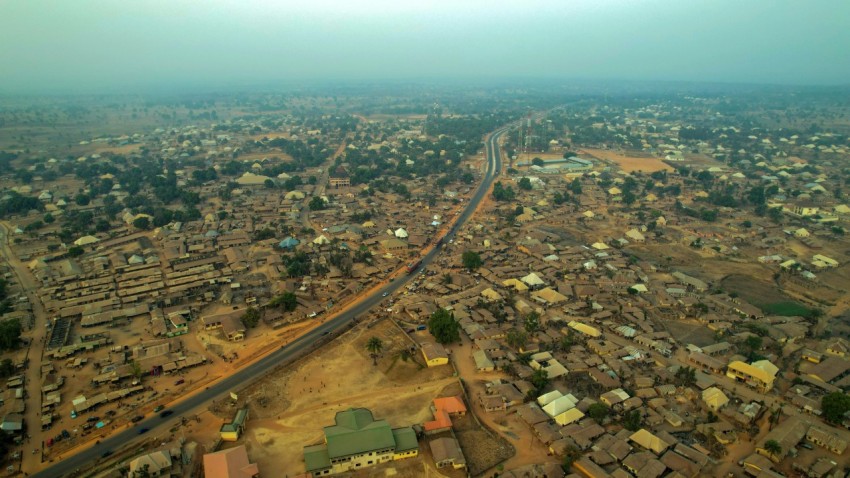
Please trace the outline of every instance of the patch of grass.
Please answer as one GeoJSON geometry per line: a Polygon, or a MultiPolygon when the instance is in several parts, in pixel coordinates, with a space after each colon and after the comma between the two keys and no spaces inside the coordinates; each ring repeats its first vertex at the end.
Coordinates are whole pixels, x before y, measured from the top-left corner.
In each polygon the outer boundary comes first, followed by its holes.
{"type": "Polygon", "coordinates": [[[808,318],[814,317],[816,313],[816,309],[811,309],[799,303],[792,301],[783,301],[764,304],[759,306],[765,314],[783,316],[800,316],[808,318]]]}

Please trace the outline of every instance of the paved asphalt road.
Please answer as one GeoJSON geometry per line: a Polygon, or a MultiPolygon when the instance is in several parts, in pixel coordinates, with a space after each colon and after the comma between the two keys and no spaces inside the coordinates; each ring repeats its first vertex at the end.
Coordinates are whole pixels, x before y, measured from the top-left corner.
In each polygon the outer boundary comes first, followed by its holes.
{"type": "MultiPolygon", "coordinates": [[[[397,279],[365,298],[345,312],[326,322],[289,344],[271,353],[254,363],[170,407],[173,414],[164,419],[155,414],[127,429],[113,434],[96,445],[81,451],[39,472],[32,474],[32,478],[58,478],[72,474],[75,470],[88,467],[100,458],[106,452],[121,448],[138,439],[166,435],[165,430],[180,422],[180,417],[188,414],[214,399],[241,388],[262,377],[269,372],[308,351],[315,342],[337,331],[342,331],[346,325],[384,300],[383,292],[391,294],[406,284],[415,275],[408,275],[397,279]],[[139,435],[139,430],[145,428],[151,429],[143,435],[139,435]]],[[[482,182],[452,228],[444,239],[444,244],[452,239],[458,228],[468,221],[487,192],[494,178],[501,170],[501,158],[497,139],[512,127],[507,126],[493,132],[485,144],[488,163],[482,182]]],[[[441,247],[435,247],[423,258],[421,267],[425,267],[440,253],[441,247]]]]}

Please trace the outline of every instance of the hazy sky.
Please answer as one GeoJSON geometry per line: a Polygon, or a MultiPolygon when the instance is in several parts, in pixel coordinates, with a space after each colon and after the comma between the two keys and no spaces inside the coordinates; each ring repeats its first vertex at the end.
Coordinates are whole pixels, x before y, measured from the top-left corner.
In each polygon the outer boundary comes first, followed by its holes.
{"type": "Polygon", "coordinates": [[[110,87],[133,89],[144,86],[269,84],[281,80],[325,79],[548,78],[584,79],[665,80],[777,83],[850,84],[850,0],[773,1],[767,0],[299,0],[0,0],[0,92],[33,89],[59,90],[110,87]]]}

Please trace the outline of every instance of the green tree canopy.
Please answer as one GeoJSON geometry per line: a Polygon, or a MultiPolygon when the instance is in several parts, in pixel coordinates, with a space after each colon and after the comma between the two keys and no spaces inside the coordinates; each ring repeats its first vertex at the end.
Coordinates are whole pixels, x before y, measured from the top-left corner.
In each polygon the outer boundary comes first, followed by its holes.
{"type": "Polygon", "coordinates": [[[537,332],[541,328],[540,321],[540,314],[534,311],[532,311],[525,316],[523,320],[525,330],[529,335],[537,332]]]}
{"type": "Polygon", "coordinates": [[[640,429],[642,424],[642,415],[639,409],[633,409],[625,414],[623,418],[622,423],[625,428],[630,431],[636,431],[640,429]]]}
{"type": "Polygon", "coordinates": [[[602,424],[609,414],[610,410],[608,406],[603,403],[599,402],[589,406],[588,409],[587,414],[597,422],[597,423],[602,424]]]}
{"type": "Polygon", "coordinates": [[[527,345],[528,339],[528,334],[522,330],[512,329],[506,333],[506,341],[508,345],[517,350],[519,350],[527,345]]]}
{"type": "Polygon", "coordinates": [[[259,310],[253,307],[249,307],[243,315],[242,314],[241,320],[247,328],[253,328],[257,326],[261,317],[259,310]]]}
{"type": "Polygon", "coordinates": [[[691,367],[680,367],[676,372],[674,376],[674,383],[678,386],[691,386],[696,382],[695,369],[691,367]]]}
{"type": "Polygon", "coordinates": [[[782,452],[782,448],[779,442],[775,440],[771,439],[766,441],[764,445],[764,449],[769,453],[774,456],[779,457],[782,452]]]}
{"type": "Polygon", "coordinates": [[[518,186],[520,189],[528,191],[532,189],[532,184],[530,178],[526,177],[522,177],[518,182],[518,186]]]}
{"type": "Polygon", "coordinates": [[[460,341],[459,326],[452,313],[443,309],[439,309],[432,314],[429,320],[428,324],[430,332],[435,338],[438,343],[442,344],[446,344],[460,341]]]}
{"type": "Polygon", "coordinates": [[[844,418],[844,414],[850,411],[850,396],[843,392],[836,391],[823,396],[821,401],[821,405],[823,416],[828,422],[835,423],[841,423],[844,418]]]}
{"type": "Polygon", "coordinates": [[[150,228],[150,222],[149,218],[143,216],[135,219],[132,223],[135,228],[142,230],[146,230],[150,228]]]}
{"type": "Polygon", "coordinates": [[[482,259],[478,253],[474,251],[465,251],[462,255],[462,261],[463,265],[467,270],[471,272],[480,267],[483,263],[482,259]]]}
{"type": "Polygon", "coordinates": [[[84,254],[84,251],[82,247],[77,246],[73,246],[68,249],[67,254],[70,257],[78,257],[84,254]]]}
{"type": "Polygon", "coordinates": [[[323,210],[326,206],[325,201],[321,197],[317,196],[313,196],[309,203],[309,209],[312,211],[323,210]]]}
{"type": "Polygon", "coordinates": [[[548,385],[550,381],[548,376],[548,372],[544,369],[541,368],[534,371],[530,378],[530,382],[535,388],[534,395],[540,395],[545,389],[548,385]]]}
{"type": "Polygon", "coordinates": [[[377,358],[383,349],[383,343],[381,339],[377,337],[373,336],[368,341],[366,345],[366,349],[370,352],[370,356],[373,360],[373,365],[377,366],[377,358]]]}
{"type": "Polygon", "coordinates": [[[297,298],[295,294],[291,292],[287,291],[279,295],[274,298],[269,302],[268,306],[274,308],[280,308],[285,311],[289,312],[294,311],[297,307],[297,298]]]}
{"type": "Polygon", "coordinates": [[[12,360],[8,358],[4,358],[0,363],[0,378],[6,378],[11,376],[15,374],[16,369],[12,360]]]}

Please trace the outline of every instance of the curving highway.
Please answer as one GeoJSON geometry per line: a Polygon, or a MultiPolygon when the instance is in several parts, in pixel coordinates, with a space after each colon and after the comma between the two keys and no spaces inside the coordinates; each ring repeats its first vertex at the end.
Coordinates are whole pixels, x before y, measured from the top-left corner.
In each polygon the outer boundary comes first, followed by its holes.
{"type": "MultiPolygon", "coordinates": [[[[89,467],[97,461],[106,453],[123,447],[138,439],[154,436],[179,422],[181,417],[189,414],[214,399],[252,383],[276,368],[289,362],[310,351],[317,342],[336,332],[340,332],[356,318],[362,315],[384,300],[383,293],[391,294],[402,287],[415,276],[411,274],[399,278],[369,295],[331,319],[313,329],[299,338],[201,391],[192,394],[168,408],[174,413],[165,419],[155,414],[127,429],[113,434],[96,445],[85,449],[39,472],[31,474],[32,478],[59,478],[89,467]],[[151,430],[140,436],[138,431],[144,428],[151,430]]],[[[500,137],[514,126],[510,124],[491,133],[485,141],[487,167],[481,183],[444,239],[443,244],[454,237],[458,229],[470,219],[501,169],[501,155],[498,142],[500,137]]],[[[439,253],[443,246],[437,245],[421,258],[421,268],[429,265],[439,253]]]]}

